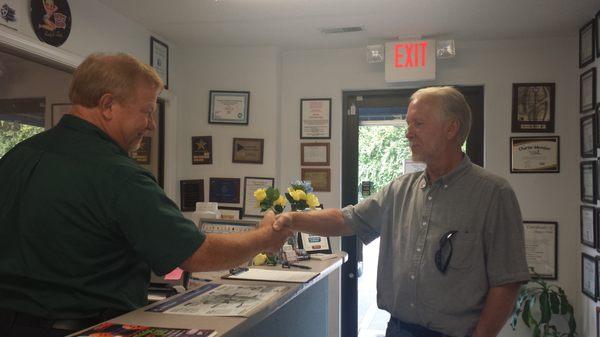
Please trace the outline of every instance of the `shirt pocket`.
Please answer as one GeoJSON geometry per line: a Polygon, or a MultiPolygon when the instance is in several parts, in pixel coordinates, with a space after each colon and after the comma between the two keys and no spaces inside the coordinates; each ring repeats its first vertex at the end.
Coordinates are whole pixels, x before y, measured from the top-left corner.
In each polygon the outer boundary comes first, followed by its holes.
{"type": "Polygon", "coordinates": [[[448,269],[464,271],[470,269],[476,256],[477,234],[466,231],[460,231],[451,239],[452,249],[452,256],[448,265],[448,269]]]}

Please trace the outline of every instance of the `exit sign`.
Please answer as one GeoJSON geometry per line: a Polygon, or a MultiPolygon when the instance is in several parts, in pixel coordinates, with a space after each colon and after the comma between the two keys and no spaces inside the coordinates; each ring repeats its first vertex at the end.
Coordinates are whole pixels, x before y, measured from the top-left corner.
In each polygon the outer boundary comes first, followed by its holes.
{"type": "Polygon", "coordinates": [[[401,41],[387,42],[385,46],[385,78],[386,82],[405,82],[427,80],[434,80],[436,73],[436,56],[435,52],[436,44],[435,40],[413,40],[409,41],[401,41]]]}

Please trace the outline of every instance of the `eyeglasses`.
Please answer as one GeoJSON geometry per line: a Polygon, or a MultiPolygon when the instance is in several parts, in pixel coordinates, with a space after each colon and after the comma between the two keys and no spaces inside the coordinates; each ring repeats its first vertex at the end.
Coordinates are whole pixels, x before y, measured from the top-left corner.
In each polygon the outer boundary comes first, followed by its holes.
{"type": "Polygon", "coordinates": [[[441,273],[445,274],[451,258],[453,252],[453,248],[451,239],[459,232],[457,231],[453,230],[449,231],[442,235],[439,241],[439,247],[435,255],[435,263],[437,268],[441,273]]]}

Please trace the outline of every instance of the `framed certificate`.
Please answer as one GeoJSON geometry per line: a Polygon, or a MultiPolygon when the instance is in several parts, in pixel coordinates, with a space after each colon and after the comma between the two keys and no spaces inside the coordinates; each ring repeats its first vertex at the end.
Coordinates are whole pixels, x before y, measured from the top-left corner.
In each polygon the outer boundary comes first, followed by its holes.
{"type": "Polygon", "coordinates": [[[244,138],[233,138],[232,161],[234,163],[240,163],[261,164],[263,163],[264,139],[244,138]]]}
{"type": "Polygon", "coordinates": [[[579,31],[579,67],[582,68],[594,61],[594,56],[596,39],[596,31],[594,25],[594,18],[592,20],[586,23],[579,31]]]}
{"type": "Polygon", "coordinates": [[[317,192],[331,192],[331,170],[328,168],[301,168],[301,179],[304,181],[310,181],[314,191],[317,192]]]}
{"type": "Polygon", "coordinates": [[[588,116],[581,118],[580,123],[580,155],[583,157],[595,157],[598,137],[597,132],[597,118],[596,113],[588,116]]]}
{"type": "Polygon", "coordinates": [[[596,301],[598,297],[598,259],[582,252],[582,264],[581,268],[582,276],[581,274],[582,284],[582,292],[587,296],[593,300],[596,301]]]}
{"type": "Polygon", "coordinates": [[[209,93],[209,118],[208,122],[211,124],[227,124],[248,125],[249,121],[249,108],[250,92],[246,91],[221,91],[211,90],[209,93]]]}
{"type": "Polygon", "coordinates": [[[512,132],[554,132],[555,114],[555,83],[514,83],[512,97],[512,132]]]}
{"type": "Polygon", "coordinates": [[[580,221],[581,243],[592,248],[596,248],[596,240],[597,236],[596,233],[598,221],[598,212],[596,208],[591,206],[580,206],[580,221]]]}
{"type": "Polygon", "coordinates": [[[538,276],[544,279],[557,279],[557,222],[542,222],[524,221],[524,233],[527,263],[532,276],[538,276]]]}
{"type": "Polygon", "coordinates": [[[585,113],[594,109],[596,104],[596,68],[592,68],[580,75],[580,112],[585,113]]]}
{"type": "Polygon", "coordinates": [[[301,99],[300,106],[301,113],[300,120],[300,139],[331,139],[331,98],[311,98],[309,99],[301,99]]]}
{"type": "Polygon", "coordinates": [[[301,143],[301,166],[326,166],[330,165],[330,143],[301,143]]]}
{"type": "Polygon", "coordinates": [[[511,154],[510,161],[510,173],[557,173],[560,171],[559,162],[559,136],[550,136],[546,137],[510,137],[511,154]]]}
{"type": "Polygon", "coordinates": [[[240,178],[209,178],[209,200],[210,202],[238,204],[240,201],[240,178]]]}
{"type": "Polygon", "coordinates": [[[52,104],[51,107],[51,127],[53,127],[57,125],[62,117],[70,112],[72,105],[73,104],[67,103],[58,103],[56,104],[52,104]]]}
{"type": "Polygon", "coordinates": [[[597,169],[597,161],[585,161],[580,163],[580,175],[581,201],[589,203],[596,203],[597,195],[597,179],[596,175],[597,169]]]}
{"type": "Polygon", "coordinates": [[[155,70],[164,83],[164,88],[169,89],[168,83],[169,77],[169,49],[166,44],[151,36],[150,41],[150,64],[155,70]]]}
{"type": "Polygon", "coordinates": [[[254,197],[254,193],[257,189],[262,188],[274,187],[274,178],[248,177],[244,177],[244,195],[243,216],[250,217],[262,217],[263,215],[260,210],[260,208],[256,206],[257,202],[254,197]]]}
{"type": "Polygon", "coordinates": [[[331,254],[332,252],[329,237],[321,236],[299,232],[298,235],[298,247],[305,250],[308,254],[319,253],[331,254]]]}

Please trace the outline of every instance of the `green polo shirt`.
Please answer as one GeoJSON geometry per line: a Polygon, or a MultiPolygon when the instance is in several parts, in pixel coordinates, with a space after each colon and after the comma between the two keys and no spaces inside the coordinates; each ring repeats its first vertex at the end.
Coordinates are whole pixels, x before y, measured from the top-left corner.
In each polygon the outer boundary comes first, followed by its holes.
{"type": "Polygon", "coordinates": [[[20,143],[0,160],[0,309],[14,310],[48,318],[77,318],[95,315],[107,309],[123,310],[127,311],[145,305],[151,270],[160,275],[168,273],[193,254],[206,238],[191,222],[183,217],[176,204],[165,195],[150,172],[139,166],[106,134],[90,123],[71,115],[66,115],[57,126],[20,143]]]}

